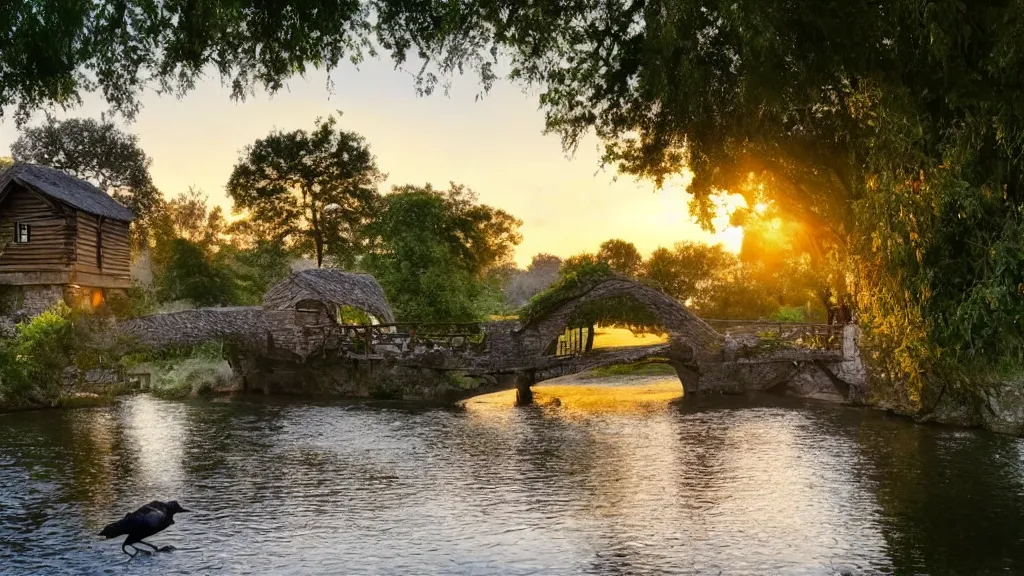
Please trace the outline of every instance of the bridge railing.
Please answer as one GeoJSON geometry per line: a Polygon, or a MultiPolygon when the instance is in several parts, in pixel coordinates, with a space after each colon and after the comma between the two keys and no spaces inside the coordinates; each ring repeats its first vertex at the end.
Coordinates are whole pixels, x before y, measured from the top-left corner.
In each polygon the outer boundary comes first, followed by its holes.
{"type": "Polygon", "coordinates": [[[705,319],[701,319],[706,323],[719,332],[726,335],[754,335],[765,341],[791,344],[803,348],[817,350],[842,350],[843,326],[838,324],[808,323],[795,323],[764,321],[705,319]]]}
{"type": "Polygon", "coordinates": [[[432,349],[437,348],[458,351],[480,350],[485,344],[485,333],[479,323],[419,323],[409,322],[369,325],[338,325],[334,327],[337,337],[333,346],[361,354],[400,353],[420,348],[432,349]]]}

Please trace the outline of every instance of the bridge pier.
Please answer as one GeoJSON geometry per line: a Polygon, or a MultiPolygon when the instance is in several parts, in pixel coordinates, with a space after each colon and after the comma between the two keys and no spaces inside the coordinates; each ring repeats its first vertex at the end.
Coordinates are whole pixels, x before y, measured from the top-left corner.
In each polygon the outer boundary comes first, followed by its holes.
{"type": "Polygon", "coordinates": [[[506,389],[515,387],[516,393],[516,406],[527,406],[532,405],[533,401],[532,385],[536,382],[536,375],[534,371],[530,371],[496,375],[496,379],[500,387],[506,389]]]}
{"type": "Polygon", "coordinates": [[[533,404],[533,395],[530,382],[521,381],[517,382],[516,393],[516,406],[528,406],[533,404]]]}

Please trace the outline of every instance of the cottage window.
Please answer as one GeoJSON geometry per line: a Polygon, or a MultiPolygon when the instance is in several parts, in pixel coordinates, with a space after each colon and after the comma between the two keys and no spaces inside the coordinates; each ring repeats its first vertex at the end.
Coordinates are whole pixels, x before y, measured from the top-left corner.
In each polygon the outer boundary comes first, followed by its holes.
{"type": "Polygon", "coordinates": [[[15,225],[15,236],[14,241],[17,243],[26,243],[30,242],[31,236],[31,227],[28,223],[18,222],[15,225]]]}

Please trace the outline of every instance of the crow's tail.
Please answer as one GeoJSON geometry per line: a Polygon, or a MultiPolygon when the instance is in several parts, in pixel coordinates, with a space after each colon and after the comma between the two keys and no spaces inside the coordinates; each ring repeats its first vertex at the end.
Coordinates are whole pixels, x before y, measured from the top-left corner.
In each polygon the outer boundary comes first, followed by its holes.
{"type": "Polygon", "coordinates": [[[128,533],[126,518],[109,524],[98,534],[107,538],[113,538],[128,533]]]}

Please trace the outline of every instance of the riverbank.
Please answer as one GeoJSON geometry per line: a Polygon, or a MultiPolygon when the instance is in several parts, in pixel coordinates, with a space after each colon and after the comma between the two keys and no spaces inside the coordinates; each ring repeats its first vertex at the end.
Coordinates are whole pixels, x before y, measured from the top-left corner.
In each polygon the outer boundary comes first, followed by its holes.
{"type": "MultiPolygon", "coordinates": [[[[656,410],[683,398],[683,389],[674,370],[666,364],[653,361],[611,366],[546,381],[534,386],[534,404],[543,409],[557,409],[586,413],[656,410]]],[[[48,404],[0,404],[0,413],[52,409],[68,409],[105,405],[126,394],[141,391],[166,399],[227,395],[243,392],[242,381],[233,374],[229,364],[219,356],[221,350],[200,348],[187,355],[136,366],[133,370],[150,373],[145,385],[118,385],[90,386],[87,391],[68,388],[48,404]]],[[[926,412],[914,414],[880,403],[863,403],[865,407],[899,416],[918,423],[982,429],[1001,434],[1024,437],[1024,377],[985,387],[977,394],[969,394],[949,388],[940,393],[926,412]]],[[[462,403],[511,405],[515,400],[515,390],[507,390],[474,397],[462,403]]],[[[437,399],[422,404],[438,405],[437,399]]],[[[836,400],[819,398],[827,403],[836,400]]],[[[421,403],[410,399],[411,404],[421,403]]]]}

